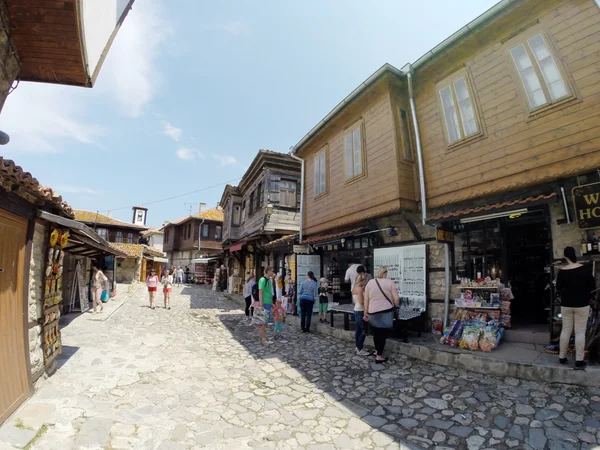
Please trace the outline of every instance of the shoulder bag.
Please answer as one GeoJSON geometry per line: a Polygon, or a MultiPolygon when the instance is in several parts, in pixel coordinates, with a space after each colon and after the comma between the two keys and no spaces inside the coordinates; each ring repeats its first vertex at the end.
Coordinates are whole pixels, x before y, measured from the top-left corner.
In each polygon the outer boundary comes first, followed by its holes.
{"type": "Polygon", "coordinates": [[[379,289],[388,302],[391,304],[394,318],[398,318],[399,307],[396,306],[393,302],[387,295],[382,288],[378,280],[376,278],[375,281],[379,289]]]}

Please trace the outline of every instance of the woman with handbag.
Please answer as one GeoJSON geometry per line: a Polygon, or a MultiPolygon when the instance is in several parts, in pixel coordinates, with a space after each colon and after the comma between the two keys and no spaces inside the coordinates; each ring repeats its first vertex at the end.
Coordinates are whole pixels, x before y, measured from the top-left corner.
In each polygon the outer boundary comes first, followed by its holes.
{"type": "Polygon", "coordinates": [[[100,308],[99,312],[103,312],[103,304],[101,299],[104,287],[107,283],[108,279],[99,268],[98,264],[94,261],[92,261],[92,293],[93,309],[93,313],[97,312],[96,307],[99,306],[100,308]]]}
{"type": "Polygon", "coordinates": [[[383,353],[386,341],[388,329],[393,328],[394,312],[394,308],[399,305],[400,300],[398,294],[397,288],[394,282],[387,278],[388,270],[386,266],[380,266],[378,270],[376,278],[369,281],[366,286],[364,294],[364,320],[370,324],[372,330],[376,352],[376,363],[380,364],[385,362],[389,359],[383,357],[383,353]]]}

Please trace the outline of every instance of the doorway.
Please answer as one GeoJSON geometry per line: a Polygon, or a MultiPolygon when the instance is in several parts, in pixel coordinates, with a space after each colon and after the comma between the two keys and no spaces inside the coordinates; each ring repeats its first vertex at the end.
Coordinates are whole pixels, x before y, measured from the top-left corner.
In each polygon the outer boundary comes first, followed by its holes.
{"type": "Polygon", "coordinates": [[[510,280],[514,296],[511,307],[513,325],[547,325],[549,317],[549,308],[551,301],[551,292],[549,288],[551,281],[551,274],[550,270],[552,254],[550,228],[546,214],[528,214],[506,221],[508,279],[510,280]]]}
{"type": "Polygon", "coordinates": [[[0,210],[0,356],[0,380],[2,380],[2,389],[0,389],[0,423],[7,419],[10,414],[29,396],[29,387],[26,355],[28,348],[24,335],[24,299],[23,295],[24,269],[24,259],[28,221],[1,209],[0,210]]]}

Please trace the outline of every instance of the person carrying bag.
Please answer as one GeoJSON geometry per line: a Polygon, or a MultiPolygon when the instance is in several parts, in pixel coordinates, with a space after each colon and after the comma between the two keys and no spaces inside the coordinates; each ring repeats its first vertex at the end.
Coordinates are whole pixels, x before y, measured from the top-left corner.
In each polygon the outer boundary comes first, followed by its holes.
{"type": "Polygon", "coordinates": [[[369,281],[365,289],[364,296],[364,306],[365,312],[363,321],[369,322],[372,329],[374,342],[376,350],[376,363],[385,363],[388,359],[383,357],[383,353],[387,337],[387,330],[393,327],[393,322],[396,308],[400,301],[395,283],[391,280],[387,279],[388,269],[384,266],[380,266],[376,278],[369,281]]]}

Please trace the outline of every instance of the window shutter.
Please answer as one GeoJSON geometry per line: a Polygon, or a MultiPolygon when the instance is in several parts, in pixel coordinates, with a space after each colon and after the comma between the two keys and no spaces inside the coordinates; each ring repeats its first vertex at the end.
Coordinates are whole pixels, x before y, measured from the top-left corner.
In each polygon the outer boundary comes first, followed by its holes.
{"type": "Polygon", "coordinates": [[[346,178],[350,180],[353,176],[353,152],[352,137],[352,133],[348,133],[345,137],[345,147],[346,169],[346,178]]]}

